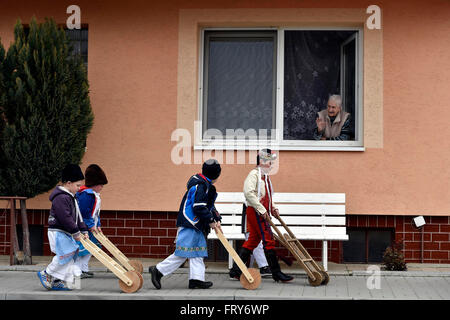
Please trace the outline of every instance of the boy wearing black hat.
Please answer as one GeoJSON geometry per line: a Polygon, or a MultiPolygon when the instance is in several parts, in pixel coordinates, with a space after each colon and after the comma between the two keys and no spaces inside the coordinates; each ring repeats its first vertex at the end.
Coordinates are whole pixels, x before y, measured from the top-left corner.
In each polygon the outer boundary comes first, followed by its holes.
{"type": "MultiPolygon", "coordinates": [[[[76,196],[82,217],[89,231],[89,239],[100,247],[101,245],[95,237],[95,233],[101,232],[100,214],[101,204],[101,200],[100,193],[108,181],[104,172],[97,164],[90,164],[85,171],[85,183],[79,190],[76,196]]],[[[89,278],[93,277],[93,273],[89,271],[89,261],[92,256],[87,249],[85,249],[81,243],[78,243],[80,248],[78,255],[79,256],[76,263],[82,272],[81,278],[89,278]]]]}
{"type": "Polygon", "coordinates": [[[191,177],[187,184],[187,190],[182,200],[179,211],[176,224],[178,228],[176,243],[176,249],[174,253],[158,264],[149,268],[151,275],[153,284],[157,290],[161,288],[160,279],[178,269],[188,258],[190,267],[189,280],[189,289],[197,288],[206,289],[212,286],[212,282],[205,281],[205,267],[203,259],[208,256],[206,238],[211,229],[220,228],[220,215],[215,208],[214,203],[217,197],[217,193],[214,184],[220,175],[221,171],[221,167],[217,160],[213,159],[209,159],[202,165],[202,172],[191,177]]]}
{"type": "Polygon", "coordinates": [[[79,165],[69,164],[62,170],[62,185],[56,187],[49,197],[52,204],[48,221],[48,237],[51,251],[56,254],[51,262],[45,270],[38,272],[38,276],[42,285],[49,290],[71,290],[69,286],[74,282],[74,276],[78,277],[81,275],[81,271],[74,262],[77,257],[78,246],[76,241],[86,236],[82,233],[87,233],[87,228],[83,221],[75,196],[82,184],[84,177],[79,165]]]}

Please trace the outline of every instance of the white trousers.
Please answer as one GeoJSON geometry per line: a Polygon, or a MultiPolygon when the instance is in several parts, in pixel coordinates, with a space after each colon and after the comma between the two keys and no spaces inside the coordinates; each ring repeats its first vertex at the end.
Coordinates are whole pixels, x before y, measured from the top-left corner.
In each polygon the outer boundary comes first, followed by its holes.
{"type": "MultiPolygon", "coordinates": [[[[59,262],[58,256],[54,256],[50,264],[47,266],[46,271],[48,274],[57,279],[65,281],[70,283],[74,283],[74,276],[78,277],[81,276],[81,269],[75,263],[74,259],[72,259],[67,263],[62,266],[59,262]]],[[[56,248],[55,250],[56,244],[56,233],[59,231],[48,231],[48,237],[51,251],[56,254],[56,248]]]]}
{"type": "MultiPolygon", "coordinates": [[[[176,256],[174,253],[164,260],[156,265],[156,267],[164,276],[168,275],[173,272],[181,266],[185,262],[187,258],[183,257],[176,256]]],[[[189,258],[189,279],[191,280],[195,279],[196,280],[205,281],[205,267],[204,262],[202,257],[198,257],[194,258],[189,258]]]]}
{"type": "MultiPolygon", "coordinates": [[[[263,245],[262,240],[254,250],[253,250],[249,265],[250,269],[252,267],[255,260],[259,268],[262,268],[268,266],[268,263],[264,253],[263,245]]],[[[249,236],[249,235],[248,231],[245,235],[245,239],[247,240],[249,236]]]]}
{"type": "Polygon", "coordinates": [[[93,256],[90,254],[88,254],[84,256],[78,256],[76,262],[75,260],[75,264],[79,267],[82,272],[88,272],[89,270],[89,264],[90,258],[93,256]]]}

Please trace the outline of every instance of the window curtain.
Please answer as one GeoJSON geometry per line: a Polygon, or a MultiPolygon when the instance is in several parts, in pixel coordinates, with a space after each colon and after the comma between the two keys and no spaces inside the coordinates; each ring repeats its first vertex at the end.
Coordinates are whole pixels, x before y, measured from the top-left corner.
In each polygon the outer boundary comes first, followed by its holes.
{"type": "Polygon", "coordinates": [[[219,39],[210,40],[209,45],[206,86],[207,94],[206,104],[207,108],[206,115],[207,129],[219,129],[224,136],[227,129],[255,129],[257,133],[259,129],[272,129],[273,123],[274,101],[274,46],[273,39],[266,40],[250,39],[219,39]]]}
{"type": "Polygon", "coordinates": [[[316,127],[315,120],[318,112],[326,108],[329,96],[333,94],[340,94],[340,45],[355,31],[285,31],[284,100],[284,130],[283,134],[285,140],[313,140],[313,131],[316,127]]]}

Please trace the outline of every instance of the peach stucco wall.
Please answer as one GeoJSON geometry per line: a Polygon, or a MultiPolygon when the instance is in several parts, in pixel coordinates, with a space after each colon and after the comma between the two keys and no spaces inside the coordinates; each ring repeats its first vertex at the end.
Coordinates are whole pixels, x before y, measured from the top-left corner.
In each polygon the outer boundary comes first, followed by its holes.
{"type": "MultiPolygon", "coordinates": [[[[382,109],[376,112],[380,119],[365,119],[364,125],[377,130],[370,132],[372,144],[367,144],[364,152],[281,151],[279,172],[272,179],[276,192],[342,192],[347,194],[347,210],[349,214],[450,215],[450,127],[446,111],[450,95],[450,2],[446,0],[418,1],[348,1],[313,0],[297,1],[270,0],[252,1],[86,1],[23,1],[29,4],[7,0],[0,3],[0,38],[6,48],[12,40],[12,28],[18,17],[26,24],[34,14],[40,21],[45,17],[53,17],[61,25],[67,20],[66,7],[72,4],[80,5],[82,23],[89,25],[89,76],[92,106],[95,116],[95,123],[87,142],[88,149],[81,165],[83,169],[90,163],[98,163],[104,168],[110,182],[102,193],[102,210],[137,210],[176,211],[184,191],[186,179],[201,169],[199,165],[174,165],[171,160],[171,151],[177,142],[171,140],[171,134],[184,119],[179,119],[178,109],[180,102],[179,91],[179,37],[180,11],[193,10],[318,8],[363,9],[374,3],[382,7],[382,67],[374,77],[382,77],[382,92],[374,98],[382,97],[382,109]]],[[[222,177],[217,184],[218,191],[241,191],[244,178],[253,165],[224,164],[222,177]]],[[[29,208],[49,208],[48,195],[42,195],[27,202],[29,208]]],[[[197,65],[197,60],[189,62],[197,65]]]]}

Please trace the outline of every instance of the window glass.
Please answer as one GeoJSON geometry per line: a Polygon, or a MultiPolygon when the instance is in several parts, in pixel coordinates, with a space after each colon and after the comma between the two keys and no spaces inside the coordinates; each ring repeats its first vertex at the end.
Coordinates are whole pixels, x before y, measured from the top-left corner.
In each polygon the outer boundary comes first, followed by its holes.
{"type": "MultiPolygon", "coordinates": [[[[317,113],[327,108],[328,98],[332,95],[341,93],[341,72],[345,71],[348,87],[354,88],[348,92],[355,92],[355,81],[354,77],[355,71],[355,48],[353,44],[353,54],[349,53],[352,48],[346,48],[347,58],[344,66],[345,70],[341,70],[342,46],[348,38],[355,34],[355,31],[285,31],[284,60],[284,130],[283,135],[285,140],[313,140],[316,123],[317,113]]],[[[352,105],[349,111],[354,111],[354,94],[351,101],[352,105]]]]}
{"type": "Polygon", "coordinates": [[[362,124],[356,122],[361,119],[362,109],[358,99],[359,81],[358,40],[360,31],[356,30],[204,30],[204,45],[201,105],[202,132],[204,141],[211,139],[229,139],[231,134],[244,136],[251,139],[268,140],[272,139],[281,146],[305,146],[309,147],[324,146],[357,146],[361,141],[362,124]],[[348,141],[348,144],[317,144],[318,140],[348,141]],[[334,114],[330,110],[334,103],[336,110],[334,114]],[[319,128],[317,122],[320,117],[321,121],[319,128]]]}
{"type": "Polygon", "coordinates": [[[246,130],[253,129],[258,133],[260,129],[274,129],[275,113],[275,66],[275,33],[251,35],[237,33],[234,37],[230,37],[225,33],[215,33],[207,34],[204,87],[206,91],[204,95],[204,119],[206,123],[205,130],[217,129],[225,136],[227,129],[235,130],[240,129],[246,130]]]}

